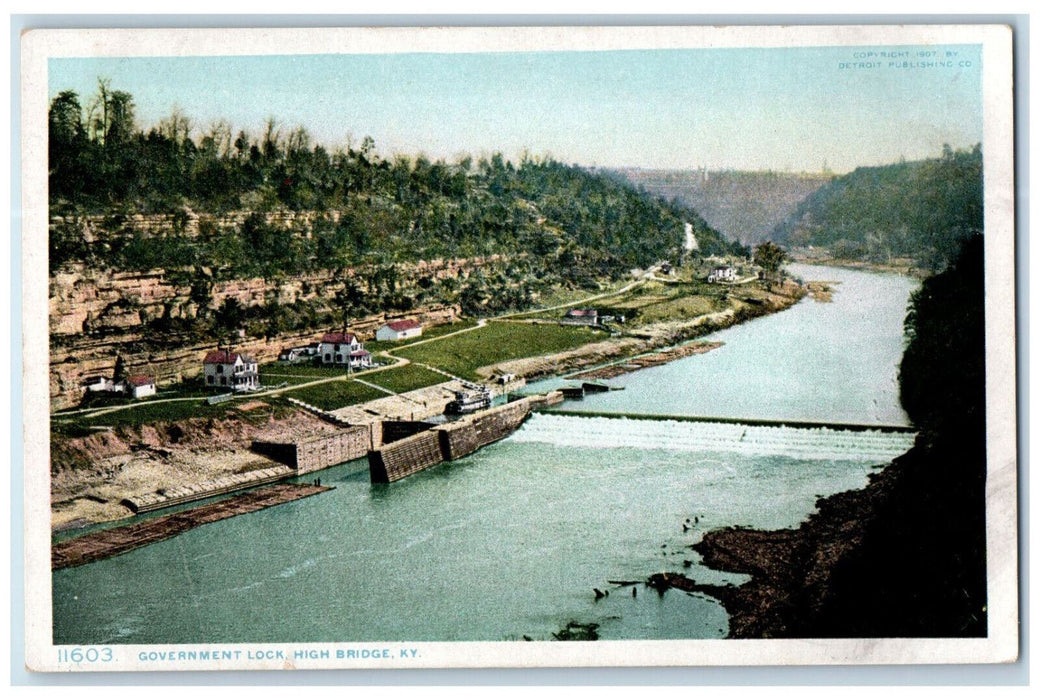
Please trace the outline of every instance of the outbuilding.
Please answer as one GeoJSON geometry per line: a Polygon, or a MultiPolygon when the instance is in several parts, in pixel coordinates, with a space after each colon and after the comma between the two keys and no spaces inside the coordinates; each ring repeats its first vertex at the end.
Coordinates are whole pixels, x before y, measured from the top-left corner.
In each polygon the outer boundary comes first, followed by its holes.
{"type": "Polygon", "coordinates": [[[294,363],[308,361],[318,354],[318,343],[311,345],[287,348],[283,348],[280,352],[278,357],[279,361],[294,363]]]}
{"type": "Polygon", "coordinates": [[[376,330],[376,341],[396,341],[421,336],[422,332],[422,325],[416,320],[410,319],[389,322],[376,330]]]}
{"type": "Polygon", "coordinates": [[[580,308],[572,308],[567,311],[564,316],[565,322],[574,324],[591,325],[597,325],[599,321],[598,309],[580,308]]]}
{"type": "Polygon", "coordinates": [[[124,389],[124,382],[115,382],[112,378],[104,377],[93,377],[86,380],[84,384],[86,390],[89,392],[102,393],[122,393],[124,389]]]}
{"type": "Polygon", "coordinates": [[[135,375],[127,378],[125,382],[125,390],[127,394],[133,398],[138,399],[156,395],[156,386],[155,381],[152,377],[144,375],[135,375]]]}

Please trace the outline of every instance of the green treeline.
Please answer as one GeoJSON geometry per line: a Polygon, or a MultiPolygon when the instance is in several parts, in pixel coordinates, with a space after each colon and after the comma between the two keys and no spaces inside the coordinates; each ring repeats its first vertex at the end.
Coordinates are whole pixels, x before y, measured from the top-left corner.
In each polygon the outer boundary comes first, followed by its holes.
{"type": "Polygon", "coordinates": [[[204,268],[216,278],[277,277],[306,271],[392,265],[430,259],[500,255],[530,259],[560,283],[582,285],[678,255],[685,221],[692,223],[703,255],[737,250],[689,209],[641,194],[629,185],[545,158],[524,157],[517,165],[497,153],[485,158],[460,157],[452,163],[415,156],[380,157],[371,138],[331,151],[314,143],[303,127],[286,129],[271,119],[261,134],[249,134],[218,122],[199,136],[189,117],[176,111],[147,132],[135,126],[133,97],[99,80],[98,92],[85,105],[74,91],[61,92],[53,100],[49,111],[51,214],[64,222],[51,228],[50,269],[77,261],[118,270],[204,268]],[[188,212],[216,214],[234,211],[251,212],[243,224],[227,228],[204,222],[197,236],[179,234],[176,224],[187,220],[188,212]],[[174,233],[153,237],[126,224],[127,214],[165,214],[174,216],[174,233]],[[264,213],[285,210],[315,214],[311,235],[268,223],[264,213]],[[87,242],[79,217],[106,215],[103,238],[87,242]]]}
{"type": "Polygon", "coordinates": [[[958,255],[946,270],[923,281],[921,287],[913,293],[905,323],[906,346],[900,367],[900,400],[915,426],[932,439],[969,439],[984,443],[985,419],[985,275],[983,261],[983,236],[973,236],[964,242],[958,255]]]}
{"type": "Polygon", "coordinates": [[[834,179],[806,198],[792,215],[774,229],[770,237],[784,245],[798,247],[811,246],[828,248],[835,257],[884,262],[893,257],[911,258],[919,267],[938,271],[955,257],[962,241],[983,229],[983,187],[981,146],[969,150],[953,150],[947,146],[939,158],[874,167],[864,167],[834,179]]]}

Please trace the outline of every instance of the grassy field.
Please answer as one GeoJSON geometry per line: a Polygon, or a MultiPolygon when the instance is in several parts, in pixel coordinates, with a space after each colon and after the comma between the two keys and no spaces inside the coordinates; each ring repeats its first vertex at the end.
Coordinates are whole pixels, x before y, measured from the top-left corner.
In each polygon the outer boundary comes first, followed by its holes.
{"type": "Polygon", "coordinates": [[[475,380],[480,378],[475,373],[476,368],[508,360],[554,353],[576,347],[608,337],[604,332],[582,327],[526,324],[527,323],[489,322],[482,328],[437,342],[418,346],[400,351],[398,355],[434,366],[462,377],[475,380]]]}
{"type": "Polygon", "coordinates": [[[218,418],[224,416],[228,410],[234,408],[235,404],[231,402],[223,404],[211,405],[202,400],[195,400],[170,402],[143,402],[130,407],[92,417],[76,414],[63,418],[56,419],[52,424],[56,431],[77,431],[90,426],[133,426],[161,421],[175,421],[193,418],[218,418]]]}
{"type": "Polygon", "coordinates": [[[259,370],[261,384],[265,386],[273,386],[285,381],[292,385],[329,377],[340,377],[347,374],[347,367],[321,366],[316,366],[303,363],[292,364],[277,362],[260,365],[259,370]]]}
{"type": "Polygon", "coordinates": [[[634,319],[641,324],[665,321],[688,319],[727,308],[727,303],[720,298],[727,288],[695,282],[685,283],[681,282],[668,284],[657,282],[651,282],[639,288],[608,300],[610,308],[621,310],[632,310],[634,319]]]}
{"type": "Polygon", "coordinates": [[[711,297],[697,296],[677,295],[672,297],[666,298],[637,307],[639,311],[638,320],[643,323],[688,319],[717,311],[725,307],[725,305],[719,305],[711,297]]]}
{"type": "Polygon", "coordinates": [[[330,382],[287,392],[283,395],[300,400],[324,410],[331,410],[345,406],[385,397],[385,393],[373,388],[351,380],[330,382]]]}
{"type": "Polygon", "coordinates": [[[565,287],[556,287],[551,290],[542,293],[536,302],[539,307],[547,307],[565,304],[575,304],[588,297],[613,292],[631,283],[632,279],[625,279],[605,284],[601,288],[589,289],[577,289],[565,287]]]}
{"type": "Polygon", "coordinates": [[[400,367],[364,376],[365,380],[395,392],[401,393],[448,381],[447,377],[415,364],[407,364],[400,367]]]}
{"type": "MultiPolygon", "coordinates": [[[[547,293],[543,293],[536,303],[539,308],[548,308],[562,305],[575,306],[579,305],[583,299],[604,294],[610,294],[633,282],[629,278],[606,285],[600,290],[557,288],[547,293]]],[[[537,318],[553,318],[562,317],[567,309],[559,308],[552,311],[533,311],[509,316],[514,319],[537,318]]],[[[593,306],[600,305],[613,306],[614,297],[608,296],[599,301],[589,303],[593,306]]]]}
{"type": "Polygon", "coordinates": [[[77,408],[100,408],[120,406],[141,406],[151,402],[177,398],[205,398],[216,393],[212,387],[206,387],[200,379],[190,379],[181,383],[169,386],[160,387],[155,395],[141,399],[134,399],[121,394],[102,392],[96,392],[87,393],[77,408]]]}

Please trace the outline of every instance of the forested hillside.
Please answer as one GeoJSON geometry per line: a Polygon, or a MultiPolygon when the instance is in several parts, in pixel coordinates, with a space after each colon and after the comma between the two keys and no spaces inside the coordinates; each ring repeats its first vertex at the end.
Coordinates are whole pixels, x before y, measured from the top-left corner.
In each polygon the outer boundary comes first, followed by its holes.
{"type": "Polygon", "coordinates": [[[652,194],[694,209],[702,215],[708,224],[730,239],[750,246],[761,242],[767,238],[776,225],[792,214],[798,204],[834,176],[821,173],[789,173],[766,171],[647,170],[634,168],[617,171],[632,183],[652,194]]]}
{"type": "Polygon", "coordinates": [[[796,247],[812,246],[827,248],[835,257],[883,262],[893,257],[911,258],[919,267],[940,270],[957,254],[961,242],[983,230],[983,191],[981,146],[968,150],[953,150],[947,147],[939,158],[858,169],[835,179],[806,198],[789,218],[775,228],[771,237],[782,245],[796,247]]]}
{"type": "Polygon", "coordinates": [[[204,131],[194,128],[190,117],[177,112],[146,131],[135,125],[133,97],[100,81],[98,93],[85,101],[69,90],[56,95],[50,107],[51,270],[79,261],[115,270],[204,269],[215,278],[275,277],[319,269],[382,267],[398,264],[432,259],[503,255],[527,270],[532,284],[552,280],[578,285],[678,255],[685,221],[693,224],[702,254],[723,253],[732,247],[691,210],[647,196],[632,187],[550,159],[526,157],[514,164],[498,153],[482,158],[460,157],[454,162],[432,161],[422,155],[381,157],[371,138],[333,150],[313,143],[305,128],[285,128],[273,120],[256,136],[219,122],[204,131]],[[148,235],[128,224],[128,214],[173,214],[175,229],[160,236],[148,235]],[[193,236],[175,226],[199,213],[247,212],[241,225],[225,226],[202,222],[193,236]],[[271,224],[265,213],[282,210],[307,212],[314,224],[307,233],[271,224]],[[83,219],[89,215],[106,217],[101,236],[84,236],[83,219]]]}

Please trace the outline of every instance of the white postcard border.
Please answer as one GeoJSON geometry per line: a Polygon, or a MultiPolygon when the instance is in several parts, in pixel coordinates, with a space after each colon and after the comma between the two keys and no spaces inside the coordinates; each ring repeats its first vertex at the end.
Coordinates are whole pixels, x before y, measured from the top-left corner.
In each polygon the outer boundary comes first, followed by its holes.
{"type": "Polygon", "coordinates": [[[1018,650],[1018,583],[1016,493],[1015,335],[1014,232],[1011,34],[1009,27],[965,25],[901,26],[680,27],[598,27],[197,29],[38,30],[25,33],[22,46],[23,364],[24,397],[26,665],[40,671],[224,670],[306,668],[447,668],[829,664],[906,664],[1004,662],[1014,660],[1018,650]],[[984,157],[986,218],[987,440],[988,459],[987,515],[990,633],[986,639],[741,640],[613,641],[558,643],[518,642],[177,645],[113,645],[109,662],[87,659],[91,649],[52,645],[49,480],[49,441],[47,290],[47,174],[46,169],[47,59],[62,56],[116,56],[515,51],[609,50],[646,48],[769,47],[983,43],[984,157]],[[198,660],[201,651],[231,652],[232,659],[198,660]],[[401,656],[404,649],[419,650],[415,658],[401,656]]]}

